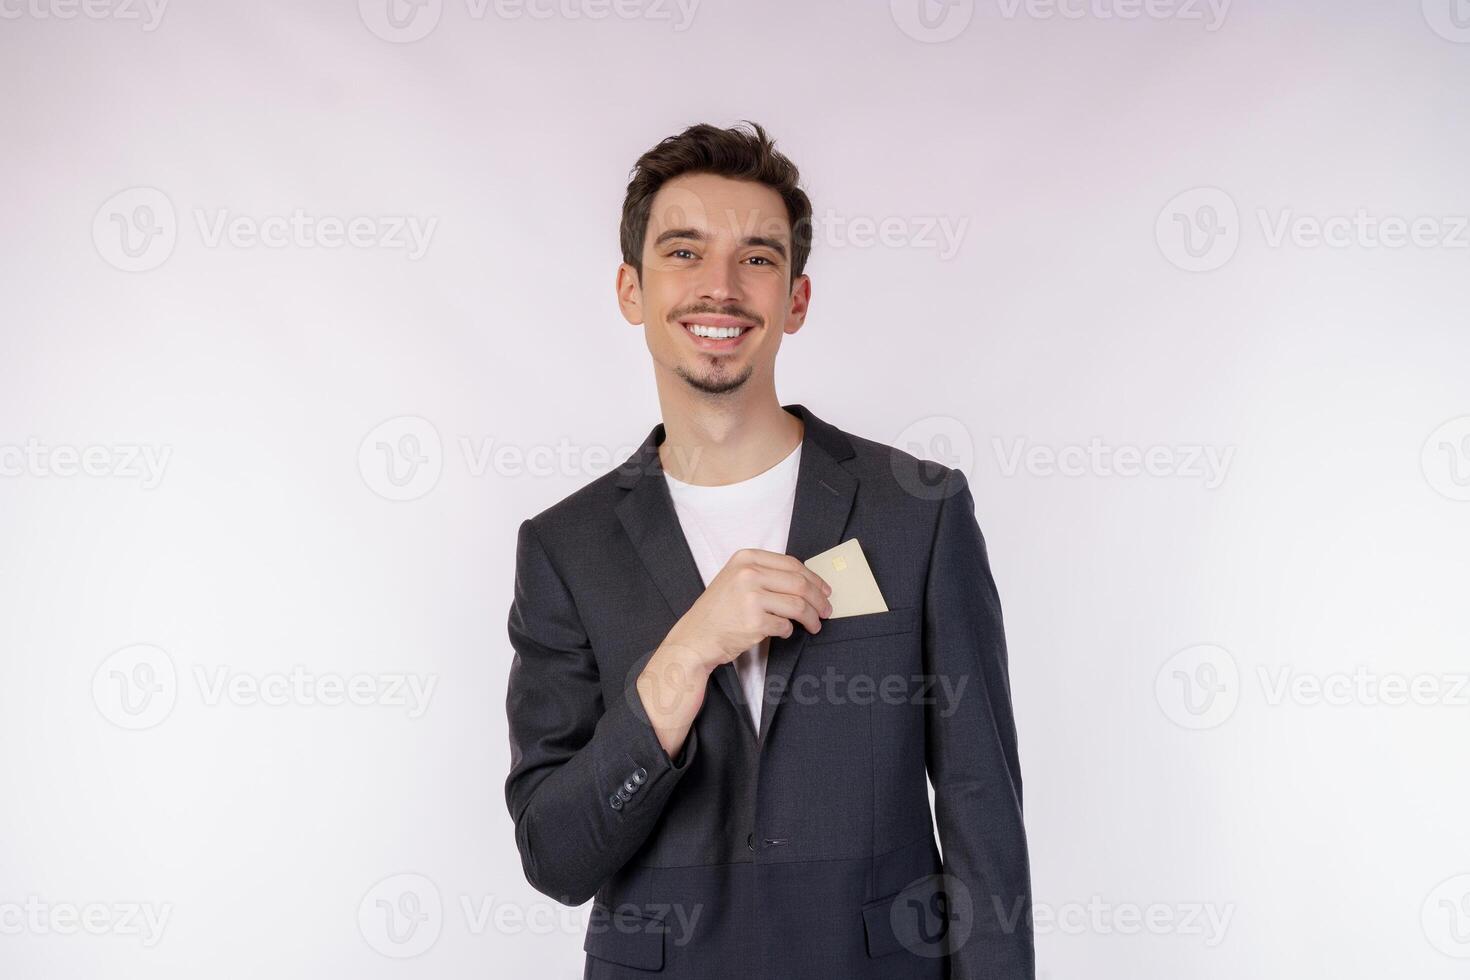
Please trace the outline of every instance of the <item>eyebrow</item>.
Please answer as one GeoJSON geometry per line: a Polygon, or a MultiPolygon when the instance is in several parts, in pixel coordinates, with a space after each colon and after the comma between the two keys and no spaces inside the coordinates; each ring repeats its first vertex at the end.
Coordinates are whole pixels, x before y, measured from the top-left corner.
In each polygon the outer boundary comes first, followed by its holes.
{"type": "MultiPolygon", "coordinates": [[[[654,244],[656,249],[669,241],[680,239],[686,239],[698,242],[704,242],[708,240],[708,236],[700,230],[691,228],[669,229],[659,235],[654,244]]],[[[769,248],[778,253],[785,260],[788,256],[787,248],[782,241],[762,236],[748,236],[741,240],[741,246],[761,246],[769,248]]]]}

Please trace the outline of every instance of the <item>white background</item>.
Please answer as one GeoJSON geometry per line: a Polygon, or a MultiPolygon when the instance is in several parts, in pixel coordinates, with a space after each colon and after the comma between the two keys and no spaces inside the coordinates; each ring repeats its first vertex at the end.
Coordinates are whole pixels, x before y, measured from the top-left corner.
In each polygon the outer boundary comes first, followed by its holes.
{"type": "Polygon", "coordinates": [[[505,806],[507,630],[516,524],[610,468],[660,420],[644,338],[617,315],[612,289],[622,188],[639,152],[693,122],[761,121],[801,167],[819,219],[811,319],[778,358],[778,393],[842,427],[967,469],[1005,607],[1035,885],[1039,973],[1047,978],[1462,977],[1470,952],[1467,587],[1470,582],[1470,339],[1467,335],[1470,12],[1445,0],[1198,3],[868,3],[705,0],[686,16],[670,0],[501,6],[442,0],[389,19],[381,2],[221,3],[71,7],[64,0],[0,0],[0,276],[0,975],[25,978],[580,976],[585,909],[562,910],[524,884],[505,806]],[[273,248],[239,236],[299,210],[315,230],[273,248]],[[368,684],[364,704],[315,702],[332,682],[368,684]],[[408,912],[419,898],[419,929],[388,934],[382,900],[408,912]],[[393,217],[429,230],[424,249],[394,248],[393,217]],[[305,681],[273,705],[249,692],[295,671],[305,681]],[[395,678],[433,684],[426,704],[393,704],[395,678]],[[379,443],[424,460],[400,487],[379,443]],[[327,246],[332,224],[361,217],[364,244],[327,246]],[[1118,450],[1155,451],[1153,472],[1119,473],[1118,450]],[[126,914],[132,903],[168,916],[160,937],[126,914]],[[91,907],[98,936],[66,922],[91,907]],[[1417,218],[1421,243],[1389,241],[1417,218]],[[241,218],[234,243],[211,229],[241,218]]]}

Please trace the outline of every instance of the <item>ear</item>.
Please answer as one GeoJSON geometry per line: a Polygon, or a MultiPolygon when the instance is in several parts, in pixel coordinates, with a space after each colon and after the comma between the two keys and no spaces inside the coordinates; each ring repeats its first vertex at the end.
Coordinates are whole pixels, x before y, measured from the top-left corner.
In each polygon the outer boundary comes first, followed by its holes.
{"type": "Polygon", "coordinates": [[[785,334],[795,334],[803,325],[809,308],[811,293],[811,285],[810,276],[803,275],[798,277],[792,288],[785,324],[783,330],[785,334]]]}
{"type": "Polygon", "coordinates": [[[627,262],[621,264],[617,270],[615,286],[620,310],[628,323],[636,325],[643,323],[644,317],[640,283],[637,271],[627,262]]]}

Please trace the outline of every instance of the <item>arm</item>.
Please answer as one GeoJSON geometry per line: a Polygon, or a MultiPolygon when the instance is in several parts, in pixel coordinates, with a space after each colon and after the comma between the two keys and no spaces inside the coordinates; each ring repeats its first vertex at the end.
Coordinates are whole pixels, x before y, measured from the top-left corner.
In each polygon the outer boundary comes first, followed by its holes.
{"type": "Polygon", "coordinates": [[[697,733],[691,726],[677,758],[671,760],[656,734],[634,682],[637,668],[622,685],[623,694],[604,704],[598,665],[570,594],[528,520],[521,524],[518,535],[514,597],[507,622],[514,653],[506,695],[512,766],[504,788],[527,881],[540,892],[568,906],[582,905],[629,860],[652,832],[669,796],[697,754],[697,733]],[[644,781],[616,807],[611,800],[637,770],[645,772],[644,781]]]}
{"type": "Polygon", "coordinates": [[[1022,810],[1022,788],[1000,603],[989,567],[983,536],[974,515],[974,501],[962,471],[950,472],[929,564],[924,613],[924,670],[936,679],[934,701],[926,707],[926,763],[935,791],[936,816],[946,875],[967,888],[975,919],[962,946],[949,952],[952,980],[1032,980],[1035,974],[1029,864],[1022,810]]]}

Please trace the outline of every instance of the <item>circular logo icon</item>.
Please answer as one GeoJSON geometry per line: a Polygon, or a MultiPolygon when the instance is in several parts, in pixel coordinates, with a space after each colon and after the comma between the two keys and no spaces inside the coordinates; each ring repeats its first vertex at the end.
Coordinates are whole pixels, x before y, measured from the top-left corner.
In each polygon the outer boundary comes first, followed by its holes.
{"type": "Polygon", "coordinates": [[[359,11],[363,23],[376,36],[391,43],[411,43],[422,39],[434,30],[442,15],[443,0],[358,0],[359,11]]]}
{"type": "Polygon", "coordinates": [[[437,485],[443,468],[442,444],[436,428],[426,419],[416,416],[401,416],[383,422],[366,435],[360,445],[358,459],[360,472],[365,483],[373,492],[390,501],[411,501],[425,496],[437,485]]]}
{"type": "Polygon", "coordinates": [[[416,957],[427,951],[437,942],[443,928],[443,909],[439,891],[431,880],[421,874],[406,873],[389,876],[375,884],[362,899],[358,912],[359,929],[367,944],[383,956],[400,959],[416,957]]]}
{"type": "Polygon", "coordinates": [[[94,674],[92,685],[93,700],[100,713],[113,724],[128,730],[141,730],[153,727],[165,720],[175,707],[178,691],[177,674],[172,660],[164,650],[149,644],[138,644],[118,650],[107,657],[94,674]]]}
{"type": "Polygon", "coordinates": [[[1428,483],[1435,491],[1449,499],[1457,501],[1470,501],[1470,416],[1462,416],[1443,423],[1428,437],[1421,451],[1421,468],[1428,483]]]}
{"type": "Polygon", "coordinates": [[[1470,0],[1422,0],[1422,9],[1424,17],[1430,28],[1441,37],[1456,43],[1470,43],[1470,0]]]}
{"type": "Polygon", "coordinates": [[[1201,730],[1217,727],[1229,719],[1236,709],[1240,696],[1240,682],[1238,666],[1231,653],[1218,645],[1200,644],[1177,652],[1164,663],[1157,675],[1155,690],[1158,703],[1169,720],[1186,729],[1201,730]]]}
{"type": "Polygon", "coordinates": [[[890,923],[895,937],[905,949],[925,958],[939,958],[964,946],[974,925],[974,910],[969,890],[959,878],[942,873],[926,876],[904,888],[894,899],[889,910],[890,923]]]}
{"type": "Polygon", "coordinates": [[[893,20],[900,30],[910,38],[925,43],[939,43],[953,39],[963,33],[973,18],[975,7],[974,0],[890,0],[890,9],[893,20]]]}
{"type": "Polygon", "coordinates": [[[101,257],[110,265],[125,272],[145,272],[161,266],[172,255],[177,239],[177,220],[171,200],[160,190],[150,187],[134,187],[119,192],[103,203],[94,216],[92,231],[94,245],[101,257]]]}
{"type": "Polygon", "coordinates": [[[1446,880],[1434,888],[1427,897],[1421,911],[1421,920],[1426,938],[1437,951],[1454,958],[1470,959],[1470,874],[1462,874],[1446,880]]]}
{"type": "Polygon", "coordinates": [[[974,441],[970,431],[961,420],[948,416],[928,416],[914,422],[901,431],[893,441],[893,447],[903,452],[891,454],[891,463],[895,477],[907,492],[920,499],[939,500],[955,492],[958,485],[946,481],[944,472],[934,467],[921,465],[914,460],[929,460],[963,472],[968,480],[972,471],[975,457],[974,441]]]}
{"type": "Polygon", "coordinates": [[[1234,255],[1239,245],[1241,232],[1238,209],[1231,195],[1217,188],[1207,187],[1191,189],[1175,196],[1163,207],[1156,220],[1155,232],[1157,244],[1165,258],[1178,268],[1192,272],[1213,271],[1225,265],[1234,255]]]}

